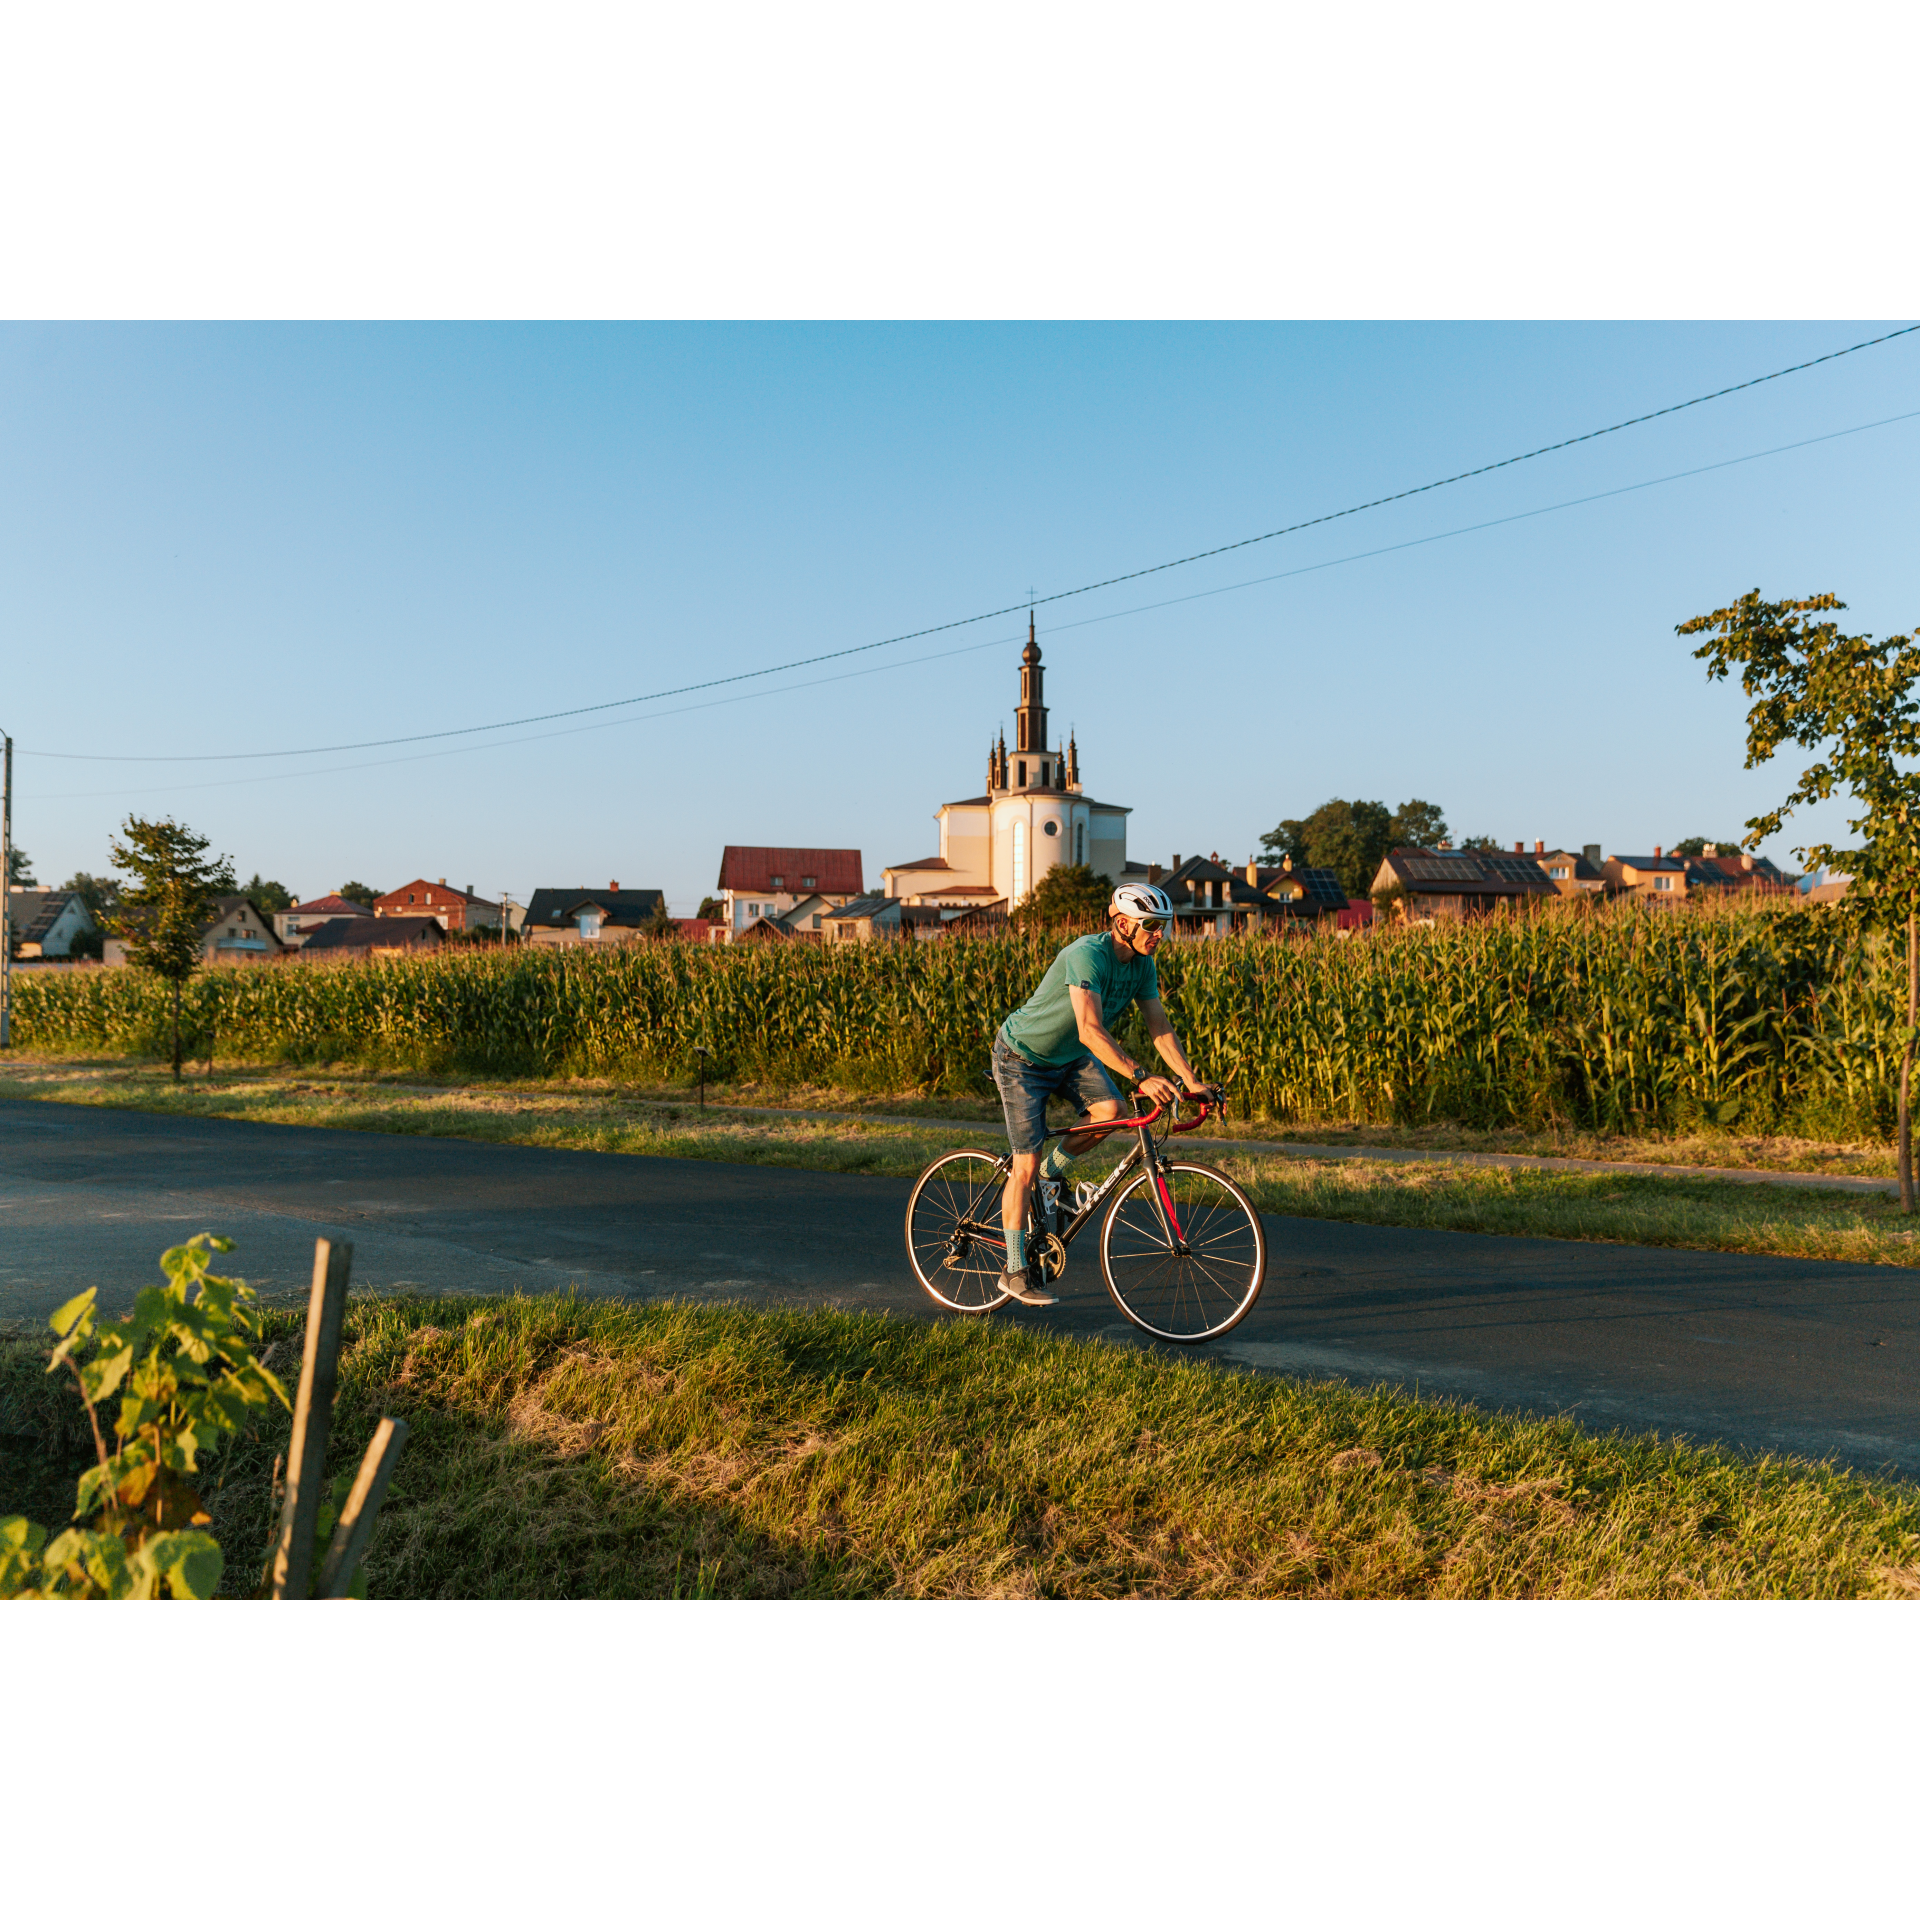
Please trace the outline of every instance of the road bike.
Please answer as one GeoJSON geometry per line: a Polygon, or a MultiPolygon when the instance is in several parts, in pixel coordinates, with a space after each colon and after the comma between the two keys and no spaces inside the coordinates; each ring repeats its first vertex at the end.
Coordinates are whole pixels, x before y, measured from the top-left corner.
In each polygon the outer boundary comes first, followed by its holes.
{"type": "MultiPolygon", "coordinates": [[[[1071,1198],[1064,1192],[1051,1229],[1042,1214],[1041,1181],[1034,1181],[1027,1242],[1031,1262],[1049,1285],[1063,1274],[1067,1248],[1107,1204],[1099,1239],[1100,1266],[1112,1299],[1129,1321],[1160,1340],[1187,1345],[1217,1338],[1239,1323],[1259,1299],[1267,1253],[1261,1221],[1250,1199],[1234,1181],[1211,1167],[1164,1159],[1162,1149],[1171,1135],[1193,1131],[1218,1109],[1218,1100],[1177,1100],[1138,1117],[1052,1129],[1045,1135],[1135,1133],[1133,1148],[1103,1180],[1074,1182],[1071,1198]],[[1168,1124],[1157,1140],[1152,1129],[1165,1113],[1168,1124]],[[1190,1119],[1179,1119],[1183,1104],[1196,1109],[1190,1119]]],[[[910,1262],[922,1287],[939,1305],[964,1314],[993,1313],[1009,1301],[999,1284],[1006,1263],[1000,1203],[1012,1156],[961,1148],[938,1157],[918,1178],[907,1209],[906,1238],[910,1262]]]]}

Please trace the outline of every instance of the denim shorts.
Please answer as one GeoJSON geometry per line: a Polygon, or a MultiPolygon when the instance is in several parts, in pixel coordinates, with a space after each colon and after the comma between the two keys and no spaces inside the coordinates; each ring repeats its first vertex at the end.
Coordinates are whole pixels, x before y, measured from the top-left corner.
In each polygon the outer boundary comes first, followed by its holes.
{"type": "Polygon", "coordinates": [[[991,1059],[993,1079],[1002,1101],[1009,1142],[1015,1154],[1040,1151],[1046,1131],[1045,1108],[1050,1097],[1062,1096],[1071,1100],[1084,1118],[1095,1103],[1121,1100],[1104,1066],[1089,1054],[1065,1067],[1043,1067],[1030,1062],[1013,1050],[1003,1036],[996,1033],[991,1059]]]}

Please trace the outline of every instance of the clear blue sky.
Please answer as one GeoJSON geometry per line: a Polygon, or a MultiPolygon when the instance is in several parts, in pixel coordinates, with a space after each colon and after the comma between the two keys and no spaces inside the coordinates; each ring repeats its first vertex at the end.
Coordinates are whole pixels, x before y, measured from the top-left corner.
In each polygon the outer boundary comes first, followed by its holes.
{"type": "MultiPolygon", "coordinates": [[[[1352,505],[1781,367],[1897,325],[1898,320],[1796,324],[11,326],[0,329],[0,570],[6,579],[0,725],[16,736],[16,834],[43,882],[107,866],[109,833],[128,812],[171,813],[297,893],[442,875],[492,896],[555,884],[662,886],[682,913],[713,887],[725,842],[859,846],[868,872],[936,850],[935,807],[980,790],[988,736],[1010,718],[1024,619],[1006,618],[842,663],[595,719],[309,760],[160,765],[36,756],[245,753],[462,728],[703,681],[965,617],[1352,505]]],[[[1735,835],[1792,771],[1742,772],[1743,699],[1706,681],[1673,626],[1742,592],[1842,594],[1853,631],[1908,630],[1920,615],[1911,562],[1919,420],[1272,583],[1131,611],[1920,410],[1920,335],[1430,496],[1040,610],[1054,725],[1077,728],[1088,789],[1130,807],[1133,857],[1249,852],[1262,831],[1333,796],[1439,802],[1455,832],[1640,851],[1694,833],[1735,835]]]]}

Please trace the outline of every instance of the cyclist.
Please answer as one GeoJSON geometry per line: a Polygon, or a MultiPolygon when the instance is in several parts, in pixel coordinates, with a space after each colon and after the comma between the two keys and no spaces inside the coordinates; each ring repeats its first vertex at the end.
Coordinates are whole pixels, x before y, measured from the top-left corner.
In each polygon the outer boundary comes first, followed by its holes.
{"type": "Polygon", "coordinates": [[[1119,1074],[1142,1096],[1160,1104],[1176,1098],[1177,1086],[1162,1074],[1145,1074],[1109,1030],[1136,1000],[1155,1048],[1191,1093],[1212,1091],[1194,1074],[1161,1004],[1153,955],[1171,921],[1172,905],[1159,887],[1125,882],[1110,896],[1108,931],[1075,938],[1057,956],[1029,1000],[1006,1019],[996,1034],[992,1054],[993,1077],[1002,1100],[1013,1160],[1002,1198],[1007,1267],[1000,1288],[1017,1303],[1038,1307],[1056,1304],[1027,1248],[1028,1204],[1037,1174],[1040,1181],[1041,1216],[1047,1230],[1054,1231],[1059,1198],[1071,1161],[1097,1144],[1097,1134],[1076,1132],[1056,1141],[1041,1161],[1047,1099],[1057,1094],[1070,1098],[1088,1123],[1120,1119],[1122,1103],[1107,1069],[1119,1074]]]}

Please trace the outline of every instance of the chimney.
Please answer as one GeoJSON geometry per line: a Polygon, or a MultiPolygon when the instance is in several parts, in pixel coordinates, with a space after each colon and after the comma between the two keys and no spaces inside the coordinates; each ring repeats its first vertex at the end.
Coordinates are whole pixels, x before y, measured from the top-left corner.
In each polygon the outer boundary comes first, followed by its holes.
{"type": "Polygon", "coordinates": [[[1536,839],[1534,846],[1534,852],[1536,856],[1543,855],[1545,851],[1543,840],[1536,839]]]}
{"type": "Polygon", "coordinates": [[[1741,857],[1741,864],[1743,871],[1751,872],[1754,867],[1754,859],[1750,853],[1743,853],[1741,857]]]}
{"type": "Polygon", "coordinates": [[[1245,869],[1245,884],[1251,889],[1257,890],[1259,885],[1259,870],[1256,862],[1249,860],[1245,869]]]}
{"type": "Polygon", "coordinates": [[[1180,855],[1176,852],[1172,857],[1172,866],[1171,870],[1176,871],[1183,863],[1180,855]]]}
{"type": "Polygon", "coordinates": [[[1157,863],[1150,863],[1148,867],[1148,884],[1157,884],[1162,877],[1162,870],[1157,863]]]}
{"type": "Polygon", "coordinates": [[[1711,859],[1719,857],[1720,849],[1717,843],[1706,843],[1702,849],[1703,857],[1711,859]]]}
{"type": "Polygon", "coordinates": [[[608,884],[608,891],[616,894],[619,890],[619,884],[617,880],[610,880],[608,884]]]}
{"type": "Polygon", "coordinates": [[[1524,855],[1525,851],[1524,841],[1516,841],[1514,844],[1514,853],[1517,855],[1524,855]]]}
{"type": "Polygon", "coordinates": [[[1603,864],[1602,859],[1602,847],[1600,843],[1588,843],[1583,845],[1581,856],[1596,868],[1603,864]]]}
{"type": "Polygon", "coordinates": [[[1656,845],[1653,850],[1653,856],[1656,861],[1663,858],[1663,850],[1661,846],[1656,845]]]}
{"type": "Polygon", "coordinates": [[[443,876],[438,879],[437,884],[443,887],[447,885],[446,878],[443,876]]]}
{"type": "Polygon", "coordinates": [[[1443,838],[1440,840],[1438,850],[1443,852],[1451,850],[1451,843],[1449,839],[1443,838]]]}

